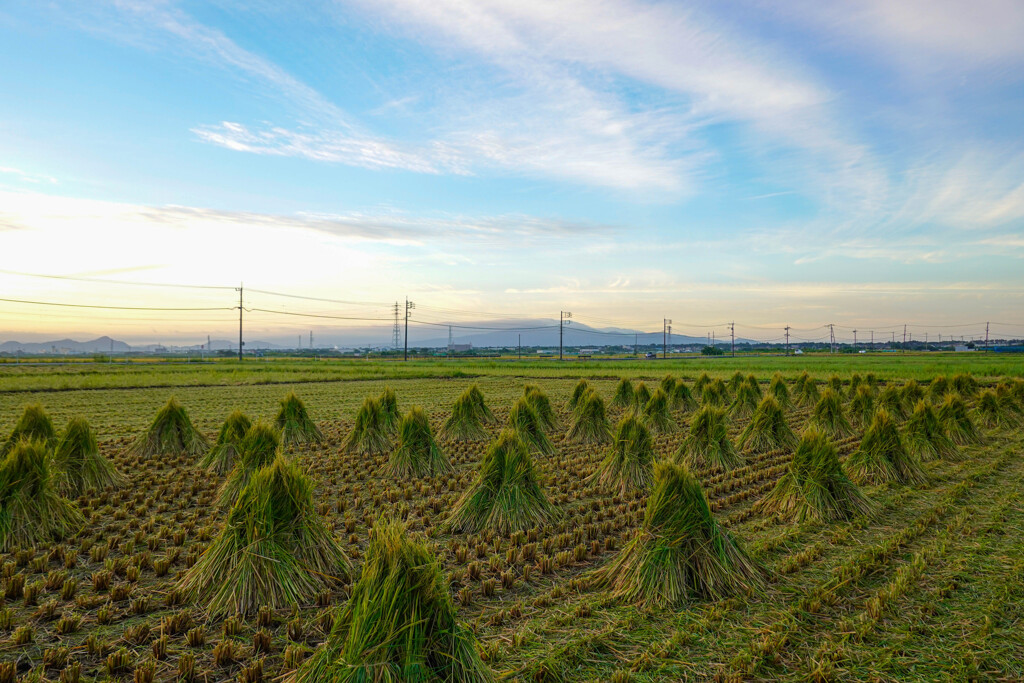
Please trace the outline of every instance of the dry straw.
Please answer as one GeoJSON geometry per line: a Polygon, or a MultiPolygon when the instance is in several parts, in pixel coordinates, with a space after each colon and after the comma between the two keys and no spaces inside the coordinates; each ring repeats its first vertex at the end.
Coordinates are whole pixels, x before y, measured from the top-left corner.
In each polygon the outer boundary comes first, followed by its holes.
{"type": "Polygon", "coordinates": [[[797,438],[787,423],[783,409],[775,398],[769,394],[763,398],[757,407],[750,421],[740,434],[739,441],[740,448],[758,452],[769,452],[779,449],[790,448],[797,444],[797,438]]]}
{"type": "Polygon", "coordinates": [[[727,471],[743,464],[743,458],[737,451],[728,436],[728,418],[724,409],[704,405],[695,415],[691,422],[689,433],[680,446],[676,454],[676,461],[693,468],[704,468],[717,467],[727,471]]]}
{"type": "Polygon", "coordinates": [[[807,520],[823,522],[850,521],[857,517],[874,515],[874,507],[861,491],[843,472],[836,449],[825,434],[812,428],[803,433],[787,472],[781,477],[772,490],[757,506],[760,511],[778,514],[785,518],[794,518],[801,523],[807,520]]]}
{"type": "Polygon", "coordinates": [[[327,639],[300,668],[284,679],[290,683],[490,683],[496,679],[481,659],[473,632],[459,620],[441,565],[419,538],[410,536],[401,523],[385,520],[374,526],[360,576],[353,588],[351,597],[335,612],[333,629],[327,639]]]}
{"type": "Polygon", "coordinates": [[[486,528],[503,534],[525,529],[550,521],[555,515],[555,510],[549,502],[542,488],[528,447],[516,432],[510,429],[503,431],[484,453],[476,479],[454,506],[447,523],[448,528],[461,532],[476,533],[486,528]]]}
{"type": "Polygon", "coordinates": [[[179,588],[202,604],[212,617],[253,613],[263,605],[276,610],[311,603],[320,593],[339,584],[351,574],[349,560],[314,508],[313,488],[309,478],[279,453],[272,462],[254,473],[230,511],[222,530],[195,564],[180,579],[179,588]]]}
{"type": "Polygon", "coordinates": [[[982,436],[968,410],[966,405],[961,397],[955,394],[947,394],[945,399],[938,409],[937,414],[939,422],[947,436],[958,446],[974,445],[982,443],[982,436]]]}
{"type": "Polygon", "coordinates": [[[649,430],[634,413],[628,413],[618,424],[612,446],[598,468],[588,481],[604,488],[617,490],[621,496],[631,491],[647,491],[653,479],[653,464],[656,457],[653,440],[649,430]]]}
{"type": "Polygon", "coordinates": [[[258,420],[249,429],[239,444],[235,465],[222,486],[218,495],[218,506],[229,507],[234,504],[253,476],[257,471],[273,462],[281,448],[280,432],[273,426],[258,420]]]}
{"type": "Polygon", "coordinates": [[[485,418],[480,409],[482,402],[482,394],[479,402],[471,387],[463,392],[455,401],[451,414],[447,419],[441,429],[440,436],[442,440],[453,442],[464,442],[481,440],[487,438],[488,434],[484,426],[485,418]]]}
{"type": "Polygon", "coordinates": [[[39,441],[48,449],[53,448],[56,442],[57,434],[52,420],[41,404],[31,404],[24,407],[23,412],[8,438],[0,451],[0,455],[6,455],[20,440],[39,441]]]}
{"type": "Polygon", "coordinates": [[[643,409],[642,418],[646,426],[655,434],[664,434],[676,431],[677,426],[671,415],[669,395],[660,387],[655,390],[647,404],[643,409]]]}
{"type": "Polygon", "coordinates": [[[543,427],[547,432],[557,427],[558,421],[549,398],[537,385],[528,384],[524,386],[524,397],[536,413],[543,427]]]}
{"type": "Polygon", "coordinates": [[[235,410],[227,418],[223,424],[214,445],[203,457],[200,462],[200,466],[219,475],[227,474],[233,467],[238,454],[238,446],[245,434],[252,425],[251,420],[241,411],[235,410]]]}
{"type": "Polygon", "coordinates": [[[95,435],[86,420],[82,418],[72,418],[55,445],[53,461],[58,491],[64,495],[77,497],[90,489],[101,490],[107,487],[120,487],[127,483],[127,478],[118,472],[110,462],[100,453],[95,435]]]}
{"type": "Polygon", "coordinates": [[[840,395],[833,388],[827,388],[822,394],[812,413],[810,424],[818,429],[831,439],[842,439],[852,435],[853,430],[843,411],[840,395]]]}
{"type": "Polygon", "coordinates": [[[917,404],[913,412],[904,425],[904,443],[909,452],[923,462],[938,459],[950,461],[958,461],[963,460],[963,455],[959,449],[944,431],[935,410],[930,403],[922,399],[917,404]]]}
{"type": "Polygon", "coordinates": [[[674,607],[688,600],[716,599],[753,590],[761,585],[764,574],[740,545],[718,525],[700,485],[685,467],[663,462],[655,465],[654,481],[642,526],[638,532],[609,564],[591,574],[592,587],[608,590],[616,598],[650,608],[674,607]]]}
{"type": "Polygon", "coordinates": [[[193,425],[186,410],[173,396],[159,411],[147,431],[129,449],[130,454],[145,458],[160,454],[200,456],[209,448],[207,440],[193,425]]]}
{"type": "Polygon", "coordinates": [[[541,454],[548,455],[554,453],[554,447],[545,432],[539,416],[526,399],[522,397],[513,404],[509,414],[508,425],[523,441],[533,451],[541,454]]]}
{"type": "Polygon", "coordinates": [[[608,419],[604,401],[596,391],[590,391],[580,402],[574,416],[574,421],[566,435],[567,440],[575,443],[592,444],[605,444],[611,440],[611,426],[608,419]]]}
{"type": "Polygon", "coordinates": [[[309,415],[305,405],[294,392],[289,392],[288,396],[281,400],[278,414],[275,423],[281,434],[282,443],[286,446],[307,443],[319,443],[323,441],[323,435],[309,415]]]}
{"type": "Polygon", "coordinates": [[[621,378],[616,386],[612,400],[611,405],[618,408],[631,408],[635,406],[634,388],[630,380],[626,378],[621,378]]]}
{"type": "Polygon", "coordinates": [[[870,423],[874,415],[875,407],[875,399],[874,394],[870,387],[865,383],[860,383],[850,403],[850,413],[853,423],[862,428],[866,428],[870,423]]]}
{"type": "Polygon", "coordinates": [[[20,439],[10,450],[0,465],[0,552],[9,552],[12,548],[42,545],[61,540],[78,532],[85,523],[83,516],[73,504],[58,493],[51,466],[51,458],[47,445],[43,441],[20,439]]]}
{"type": "Polygon", "coordinates": [[[909,453],[904,445],[896,422],[884,408],[879,408],[876,412],[871,424],[866,431],[859,447],[850,457],[847,464],[852,478],[859,483],[880,484],[890,482],[909,484],[922,484],[927,482],[927,478],[917,459],[909,453]]]}
{"type": "Polygon", "coordinates": [[[343,452],[365,455],[383,454],[391,448],[391,436],[386,424],[384,411],[378,398],[366,397],[357,411],[353,426],[342,445],[343,452]]]}
{"type": "Polygon", "coordinates": [[[776,372],[773,376],[769,384],[768,393],[773,396],[783,410],[789,408],[792,404],[790,392],[784,378],[780,373],[776,372]]]}
{"type": "Polygon", "coordinates": [[[390,457],[387,470],[390,475],[397,477],[420,477],[431,476],[450,472],[452,468],[448,458],[434,439],[426,413],[419,407],[414,407],[402,418],[398,430],[398,443],[390,457]]]}

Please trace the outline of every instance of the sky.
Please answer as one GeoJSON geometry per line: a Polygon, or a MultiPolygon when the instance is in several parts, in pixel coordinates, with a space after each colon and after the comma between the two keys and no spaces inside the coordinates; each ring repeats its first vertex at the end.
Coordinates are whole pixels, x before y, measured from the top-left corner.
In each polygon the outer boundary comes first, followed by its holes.
{"type": "Polygon", "coordinates": [[[645,2],[638,0],[317,0],[45,2],[12,0],[0,6],[0,296],[0,338],[25,340],[108,335],[134,342],[232,338],[240,282],[254,336],[287,339],[314,328],[322,339],[391,316],[394,301],[412,299],[414,326],[435,323],[557,319],[561,310],[590,325],[660,330],[667,317],[678,332],[702,336],[732,321],[746,338],[779,338],[787,324],[814,338],[831,322],[845,339],[852,331],[903,326],[945,334],[1024,334],[1024,3],[1015,0],[645,2]],[[22,303],[26,301],[178,310],[89,309],[22,303]]]}

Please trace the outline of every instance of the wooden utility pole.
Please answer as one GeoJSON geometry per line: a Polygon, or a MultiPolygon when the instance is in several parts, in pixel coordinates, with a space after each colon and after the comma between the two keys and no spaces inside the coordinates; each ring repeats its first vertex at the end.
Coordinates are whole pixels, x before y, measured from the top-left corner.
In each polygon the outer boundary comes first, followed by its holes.
{"type": "Polygon", "coordinates": [[[670,319],[663,319],[663,359],[667,359],[667,339],[668,331],[672,322],[670,319]]]}

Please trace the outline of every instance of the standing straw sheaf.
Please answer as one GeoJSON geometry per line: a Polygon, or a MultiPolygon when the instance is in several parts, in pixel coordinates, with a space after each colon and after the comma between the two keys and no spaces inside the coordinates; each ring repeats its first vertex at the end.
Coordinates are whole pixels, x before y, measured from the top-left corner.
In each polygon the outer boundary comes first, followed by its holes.
{"type": "Polygon", "coordinates": [[[611,428],[605,407],[604,401],[597,392],[591,391],[581,400],[574,417],[574,421],[566,435],[566,439],[574,443],[593,444],[601,444],[608,443],[611,439],[611,428]]]}
{"type": "Polygon", "coordinates": [[[366,397],[358,410],[351,430],[342,444],[342,450],[347,453],[355,453],[363,455],[370,455],[386,453],[391,448],[391,436],[386,426],[384,412],[378,398],[366,397]]]}
{"type": "Polygon", "coordinates": [[[664,434],[674,432],[677,426],[671,415],[668,395],[659,387],[654,392],[643,410],[642,417],[645,425],[655,434],[664,434]]]}
{"type": "Polygon", "coordinates": [[[853,399],[856,395],[859,388],[863,384],[863,379],[859,373],[854,373],[851,377],[847,393],[848,398],[853,399]]]}
{"type": "Polygon", "coordinates": [[[802,407],[812,407],[817,403],[820,397],[820,393],[817,385],[814,379],[805,372],[800,375],[795,386],[795,403],[802,407]]]}
{"type": "Polygon", "coordinates": [[[744,383],[745,381],[745,377],[742,372],[736,370],[731,377],[728,384],[729,391],[735,394],[744,383]]]}
{"type": "Polygon", "coordinates": [[[652,394],[650,390],[642,380],[634,387],[634,409],[638,411],[642,411],[649,401],[652,394]]]}
{"type": "Polygon", "coordinates": [[[902,399],[903,407],[908,414],[915,409],[917,404],[925,395],[925,391],[915,380],[911,379],[902,386],[900,393],[902,399]]]}
{"type": "Polygon", "coordinates": [[[689,412],[696,408],[697,403],[689,386],[687,386],[684,380],[680,379],[676,383],[670,395],[671,405],[673,409],[689,412]]]}
{"type": "Polygon", "coordinates": [[[939,459],[950,461],[960,461],[964,459],[960,450],[943,430],[935,410],[930,403],[922,399],[917,404],[913,412],[904,425],[904,443],[910,453],[923,462],[939,459]]]}
{"type": "Polygon", "coordinates": [[[536,385],[529,384],[524,387],[524,397],[536,413],[540,421],[543,428],[547,431],[554,429],[558,423],[557,417],[547,395],[536,385]]]}
{"type": "Polygon", "coordinates": [[[704,405],[695,415],[691,422],[689,433],[680,446],[675,456],[676,461],[692,468],[703,468],[718,467],[727,471],[739,466],[743,463],[743,457],[738,453],[728,436],[728,418],[724,409],[704,405]]]}
{"type": "Polygon", "coordinates": [[[482,423],[487,424],[494,424],[498,422],[498,419],[487,405],[485,398],[478,385],[474,384],[467,389],[465,393],[472,404],[474,412],[482,423]]]}
{"type": "Polygon", "coordinates": [[[208,441],[193,425],[186,411],[173,396],[159,411],[145,434],[141,436],[129,449],[129,453],[138,457],[147,458],[157,454],[200,456],[209,448],[208,441]]]}
{"type": "Polygon", "coordinates": [[[41,545],[61,540],[76,533],[84,526],[85,520],[77,508],[57,491],[51,467],[49,449],[44,441],[22,439],[12,447],[0,465],[0,552],[8,552],[14,547],[25,547],[41,545]]]}
{"type": "Polygon", "coordinates": [[[867,427],[870,423],[874,415],[875,407],[875,401],[874,394],[870,387],[866,383],[862,383],[858,387],[850,403],[850,413],[853,423],[862,429],[867,427]]]}
{"type": "Polygon", "coordinates": [[[228,417],[222,426],[214,445],[203,457],[200,461],[200,466],[215,474],[222,475],[230,471],[233,467],[238,454],[238,445],[252,424],[250,419],[241,411],[235,410],[228,417]]]}
{"type": "Polygon", "coordinates": [[[937,411],[938,420],[944,432],[957,446],[973,445],[982,443],[983,439],[981,433],[974,422],[962,398],[955,394],[947,394],[945,399],[937,411]]]}
{"type": "Polygon", "coordinates": [[[771,379],[769,386],[768,393],[773,396],[781,408],[786,409],[792,405],[792,401],[789,390],[783,377],[780,373],[776,372],[771,379]]]}
{"type": "Polygon", "coordinates": [[[25,406],[23,412],[8,438],[0,450],[0,456],[5,455],[19,442],[23,440],[41,442],[47,449],[53,449],[57,439],[57,433],[51,418],[41,404],[31,404],[25,406]]]}
{"type": "Polygon", "coordinates": [[[336,610],[331,631],[326,641],[296,671],[283,678],[284,683],[493,683],[495,677],[481,659],[474,633],[459,620],[441,565],[418,537],[411,537],[400,522],[384,520],[373,527],[365,561],[350,598],[336,610]]]}
{"type": "Polygon", "coordinates": [[[440,429],[440,436],[442,440],[450,442],[465,442],[481,440],[487,438],[488,433],[484,425],[485,419],[479,409],[479,404],[470,388],[464,391],[456,400],[453,406],[451,414],[440,429]]]}
{"type": "Polygon", "coordinates": [[[702,372],[695,381],[693,388],[695,394],[702,394],[704,388],[713,381],[707,372],[702,372]]]}
{"type": "Polygon", "coordinates": [[[907,416],[904,407],[903,397],[899,389],[894,385],[890,384],[883,389],[879,394],[876,400],[876,406],[885,410],[896,420],[903,421],[907,416]]]}
{"type": "Polygon", "coordinates": [[[381,411],[381,422],[386,432],[389,436],[393,436],[397,433],[402,416],[399,410],[396,393],[392,388],[385,386],[385,387],[378,399],[381,411]]]}
{"type": "Polygon", "coordinates": [[[1009,408],[994,390],[988,389],[980,393],[977,405],[977,412],[983,425],[990,429],[996,429],[1002,427],[1017,427],[1020,421],[1015,411],[1009,408]]]}
{"type": "Polygon", "coordinates": [[[406,478],[431,476],[449,472],[453,469],[448,458],[434,439],[426,413],[419,407],[413,407],[402,419],[398,429],[398,443],[390,457],[387,470],[391,476],[406,478]]]}
{"type": "Polygon", "coordinates": [[[590,384],[584,379],[580,379],[574,387],[566,407],[571,411],[573,411],[577,409],[583,398],[591,389],[590,384]]]}
{"type": "Polygon", "coordinates": [[[896,422],[884,408],[880,408],[876,411],[873,421],[866,431],[859,447],[849,458],[847,466],[854,481],[861,483],[881,484],[888,482],[896,482],[906,484],[922,484],[927,482],[927,478],[918,460],[909,453],[904,445],[896,422]]]}
{"type": "Polygon", "coordinates": [[[687,600],[717,599],[754,590],[763,583],[763,572],[740,545],[717,523],[701,486],[685,467],[663,462],[655,465],[654,482],[640,530],[611,562],[591,574],[591,588],[608,590],[617,599],[651,608],[676,607],[687,600]]]}
{"type": "Polygon", "coordinates": [[[826,523],[840,521],[850,521],[857,517],[873,515],[875,508],[856,485],[844,473],[839,460],[836,448],[826,435],[812,428],[803,433],[787,472],[781,477],[772,490],[757,504],[756,509],[771,514],[777,514],[784,518],[794,518],[800,523],[810,520],[826,523]]]}
{"type": "Polygon", "coordinates": [[[540,418],[527,400],[521,397],[513,406],[509,413],[508,425],[523,441],[532,450],[541,454],[548,455],[554,452],[554,447],[544,431],[540,418]]]}
{"type": "Polygon", "coordinates": [[[928,386],[928,392],[932,401],[939,402],[943,400],[945,396],[950,390],[950,385],[948,379],[943,375],[938,375],[931,380],[928,386]]]}
{"type": "Polygon", "coordinates": [[[821,395],[821,397],[813,409],[810,424],[818,429],[830,438],[836,440],[845,438],[853,434],[853,430],[843,411],[840,395],[831,388],[827,388],[821,395]]]}
{"type": "Polygon", "coordinates": [[[975,378],[971,375],[967,373],[958,373],[951,378],[951,388],[964,399],[974,398],[978,391],[978,384],[975,378]]]}
{"type": "Polygon", "coordinates": [[[127,483],[127,478],[118,472],[114,467],[99,451],[96,438],[87,421],[82,418],[72,418],[58,440],[54,450],[53,465],[56,481],[56,488],[61,494],[76,497],[90,489],[101,490],[107,487],[120,487],[127,483]]]}
{"type": "Polygon", "coordinates": [[[670,397],[676,383],[676,379],[670,374],[666,374],[660,381],[659,386],[666,395],[670,397]]]}
{"type": "Polygon", "coordinates": [[[618,424],[611,449],[588,481],[603,488],[616,490],[623,496],[632,491],[646,491],[653,480],[653,464],[656,458],[653,440],[649,431],[635,413],[628,413],[618,424]]]}
{"type": "Polygon", "coordinates": [[[273,426],[258,420],[250,428],[239,444],[235,465],[222,486],[218,495],[218,505],[222,507],[231,507],[257,471],[273,462],[281,447],[280,432],[273,426]]]}
{"type": "Polygon", "coordinates": [[[770,394],[763,398],[757,407],[750,421],[743,430],[739,438],[739,448],[763,453],[794,446],[797,442],[796,436],[786,421],[783,410],[775,398],[770,394]]]}
{"type": "Polygon", "coordinates": [[[835,392],[841,396],[843,387],[841,378],[838,375],[834,374],[829,377],[827,383],[827,387],[835,392]]]}
{"type": "Polygon", "coordinates": [[[507,429],[489,446],[482,459],[477,477],[454,506],[446,525],[449,529],[469,533],[490,529],[502,534],[524,529],[549,521],[555,517],[556,510],[549,502],[542,488],[528,447],[514,430],[507,429]]]}
{"type": "Polygon", "coordinates": [[[612,407],[625,408],[632,408],[635,404],[633,384],[626,378],[621,378],[617,384],[615,390],[611,403],[612,407]]]}
{"type": "Polygon", "coordinates": [[[728,402],[728,394],[727,389],[723,381],[719,379],[705,384],[701,394],[701,405],[704,407],[713,407],[724,408],[728,402]]]}
{"type": "Polygon", "coordinates": [[[729,407],[729,411],[732,417],[737,418],[744,418],[753,414],[757,407],[760,399],[760,394],[757,387],[744,380],[737,389],[733,400],[729,407]]]}
{"type": "Polygon", "coordinates": [[[223,528],[199,559],[179,580],[178,586],[185,594],[192,595],[214,617],[235,614],[251,614],[264,605],[274,610],[309,604],[323,591],[338,585],[351,575],[351,567],[347,557],[315,509],[312,485],[308,477],[282,455],[278,453],[272,462],[254,472],[231,509],[223,528]]]}
{"type": "Polygon", "coordinates": [[[280,430],[282,443],[285,446],[309,443],[321,443],[323,439],[323,434],[311,418],[303,401],[292,391],[280,402],[280,407],[275,422],[276,427],[280,430]]]}

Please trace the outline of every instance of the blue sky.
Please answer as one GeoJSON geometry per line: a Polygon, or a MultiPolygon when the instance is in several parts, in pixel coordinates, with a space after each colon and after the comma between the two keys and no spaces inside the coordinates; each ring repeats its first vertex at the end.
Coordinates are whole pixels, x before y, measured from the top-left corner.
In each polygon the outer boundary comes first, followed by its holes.
{"type": "MultiPolygon", "coordinates": [[[[653,330],[668,316],[678,330],[698,334],[733,318],[748,336],[776,336],[776,327],[933,325],[952,333],[985,320],[998,321],[1004,334],[1024,334],[1024,68],[1024,4],[1011,1],[712,2],[387,0],[342,2],[14,2],[0,7],[0,238],[10,270],[126,280],[252,287],[360,302],[344,305],[251,297],[249,306],[338,315],[382,316],[383,304],[409,295],[426,321],[557,316],[559,310],[653,330]]],[[[113,313],[76,314],[0,303],[4,337],[114,332],[125,338],[186,338],[230,324],[230,311],[146,320],[113,313]]],[[[158,305],[220,304],[224,292],[44,280],[0,273],[10,299],[158,305]]],[[[252,321],[263,337],[308,328],[309,323],[267,314],[252,321]]]]}

